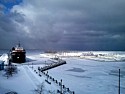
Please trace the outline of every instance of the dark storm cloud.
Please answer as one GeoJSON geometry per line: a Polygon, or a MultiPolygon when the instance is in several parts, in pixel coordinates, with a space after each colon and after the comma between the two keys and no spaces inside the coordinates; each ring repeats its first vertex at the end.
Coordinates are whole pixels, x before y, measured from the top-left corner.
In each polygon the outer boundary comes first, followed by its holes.
{"type": "MultiPolygon", "coordinates": [[[[4,46],[1,46],[1,48],[6,47],[7,49],[8,42],[10,46],[12,42],[16,42],[19,40],[23,42],[23,44],[26,48],[43,49],[48,49],[69,50],[124,50],[125,48],[124,44],[125,38],[125,18],[124,20],[125,14],[124,10],[125,8],[125,1],[123,0],[93,0],[95,1],[89,0],[36,0],[25,0],[19,5],[14,5],[9,14],[2,14],[2,16],[0,16],[0,34],[1,32],[0,42],[4,46]]],[[[0,12],[4,12],[2,7],[2,11],[0,12]]]]}
{"type": "Polygon", "coordinates": [[[14,21],[15,20],[11,20],[14,18],[12,17],[16,15],[18,14],[12,14],[13,16],[10,15],[4,15],[4,14],[0,16],[0,45],[1,43],[0,48],[2,49],[6,49],[13,46],[11,45],[14,45],[14,42],[13,44],[14,40],[18,40],[19,36],[20,36],[18,32],[17,33],[18,28],[17,30],[18,26],[14,21]]]}

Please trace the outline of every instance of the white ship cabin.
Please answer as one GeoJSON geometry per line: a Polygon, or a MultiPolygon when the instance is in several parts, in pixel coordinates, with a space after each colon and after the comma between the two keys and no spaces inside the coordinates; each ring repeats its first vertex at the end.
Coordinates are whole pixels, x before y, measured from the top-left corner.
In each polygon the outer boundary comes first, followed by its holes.
{"type": "Polygon", "coordinates": [[[18,44],[15,48],[15,50],[24,50],[23,47],[19,47],[18,44]]]}
{"type": "Polygon", "coordinates": [[[20,42],[18,45],[15,45],[17,46],[12,48],[12,52],[21,52],[25,51],[23,47],[20,46],[20,42]]]}

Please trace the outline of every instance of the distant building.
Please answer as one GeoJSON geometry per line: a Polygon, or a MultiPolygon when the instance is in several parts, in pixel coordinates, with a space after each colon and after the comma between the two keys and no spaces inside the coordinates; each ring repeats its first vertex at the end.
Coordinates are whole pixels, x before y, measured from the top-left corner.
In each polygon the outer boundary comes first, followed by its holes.
{"type": "Polygon", "coordinates": [[[96,56],[92,53],[94,52],[86,52],[82,53],[82,56],[96,56]]]}

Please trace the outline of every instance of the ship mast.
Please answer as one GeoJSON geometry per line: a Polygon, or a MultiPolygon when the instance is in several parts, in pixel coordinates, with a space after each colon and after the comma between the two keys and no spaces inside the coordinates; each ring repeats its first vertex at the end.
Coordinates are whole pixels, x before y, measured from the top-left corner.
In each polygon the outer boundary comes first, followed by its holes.
{"type": "Polygon", "coordinates": [[[18,47],[20,47],[20,42],[19,40],[18,47]]]}

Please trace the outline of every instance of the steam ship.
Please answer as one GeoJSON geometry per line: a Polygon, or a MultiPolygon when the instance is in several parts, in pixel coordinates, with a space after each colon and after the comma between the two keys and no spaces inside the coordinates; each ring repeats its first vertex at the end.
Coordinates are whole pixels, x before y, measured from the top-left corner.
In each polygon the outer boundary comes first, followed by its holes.
{"type": "Polygon", "coordinates": [[[19,44],[15,46],[17,47],[13,47],[10,51],[10,61],[16,63],[24,63],[26,60],[26,52],[24,48],[20,46],[20,43],[17,43],[19,44]]]}

